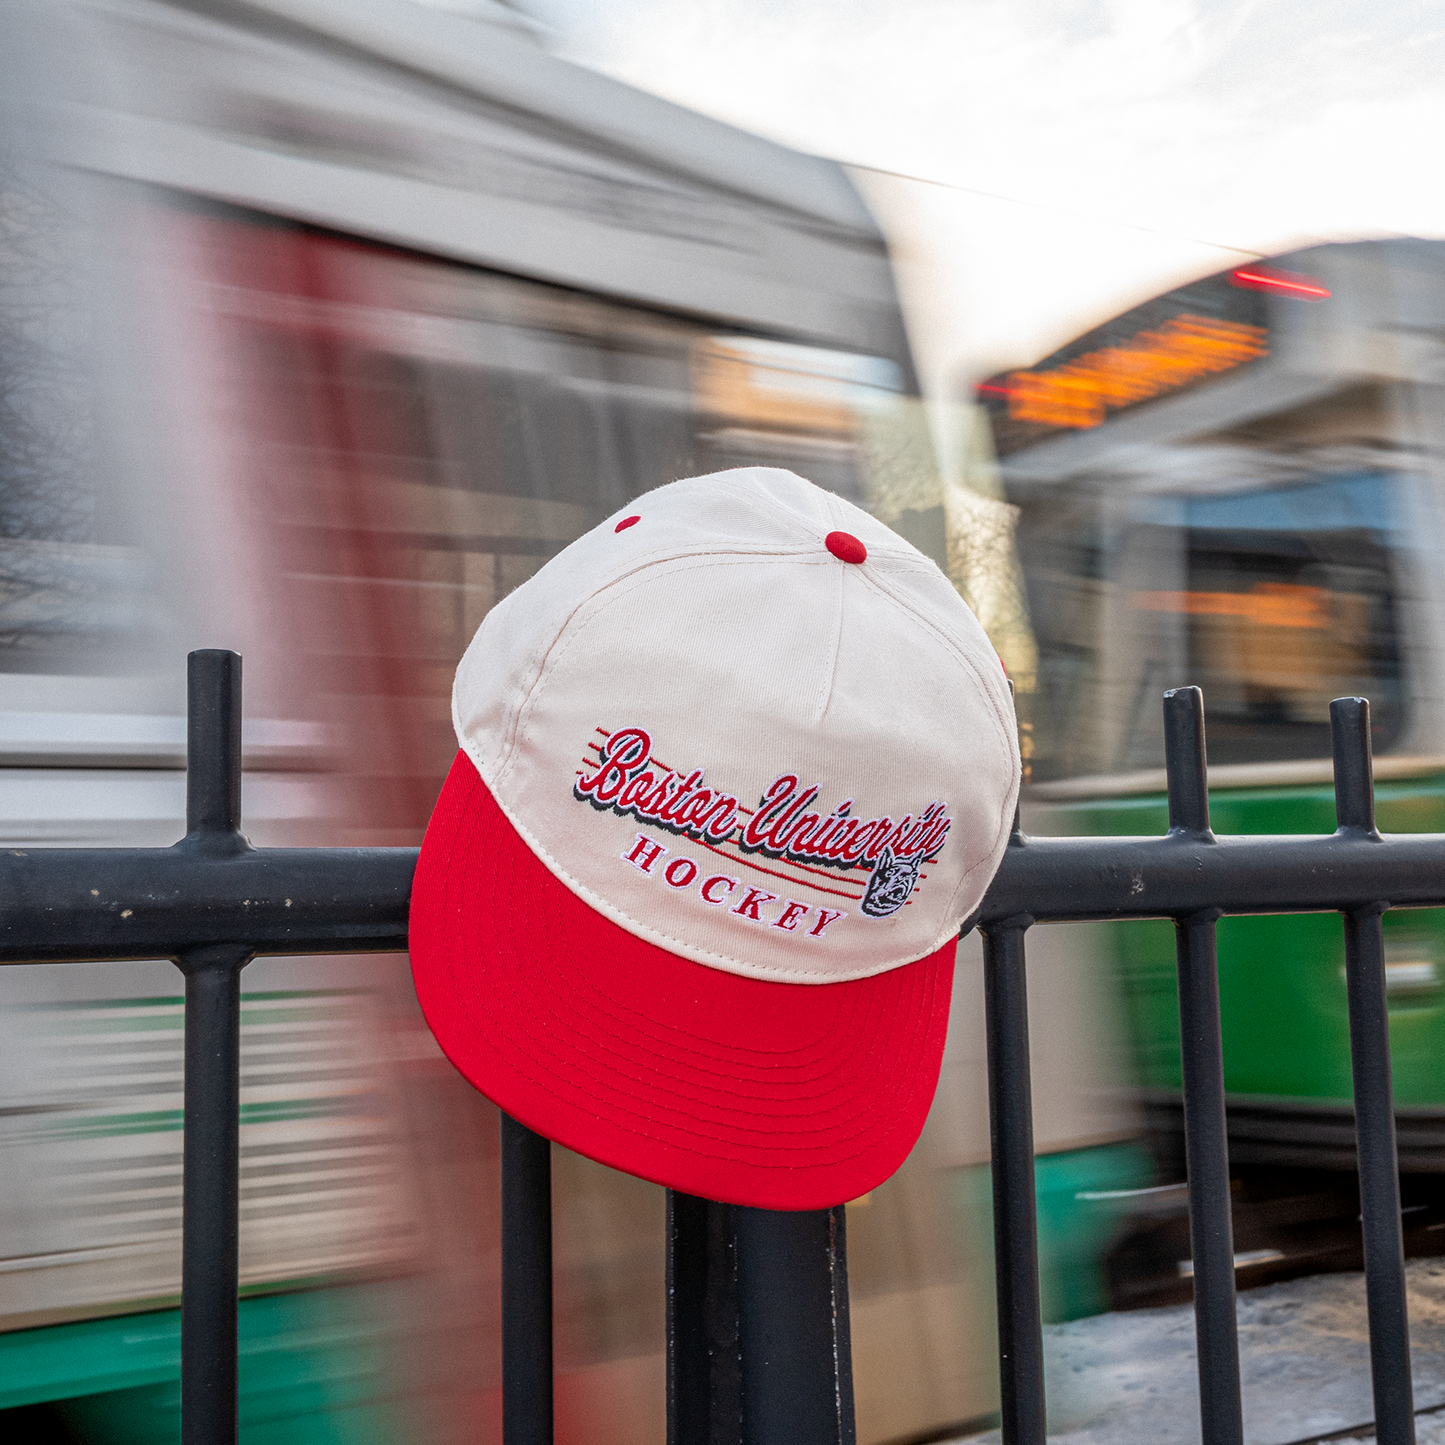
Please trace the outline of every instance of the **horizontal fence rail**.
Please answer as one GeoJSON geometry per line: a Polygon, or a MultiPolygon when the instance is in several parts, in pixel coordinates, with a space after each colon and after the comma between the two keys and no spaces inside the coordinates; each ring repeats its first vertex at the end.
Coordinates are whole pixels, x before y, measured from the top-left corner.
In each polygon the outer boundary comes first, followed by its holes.
{"type": "MultiPolygon", "coordinates": [[[[1164,695],[1170,832],[1156,838],[1026,838],[1017,828],[977,919],[984,946],[1003,1430],[1005,1445],[1042,1445],[1045,1414],[1029,1074],[1025,932],[1037,922],[1170,917],[1176,926],[1202,1431],[1208,1445],[1242,1442],[1215,927],[1223,914],[1340,911],[1344,921],[1376,1427],[1381,1445],[1414,1445],[1381,923],[1386,908],[1445,905],[1445,835],[1381,836],[1374,827],[1367,702],[1351,698],[1332,703],[1338,830],[1333,836],[1216,838],[1209,825],[1202,698],[1193,687],[1164,695]]],[[[240,970],[256,955],[402,951],[415,849],[254,849],[241,833],[240,657],[210,650],[189,659],[188,834],[170,849],[41,849],[0,851],[0,963],[171,958],[185,974],[186,1012],[181,1436],[185,1445],[229,1445],[236,1440],[237,1198],[240,970]]],[[[669,1193],[667,1234],[668,1434],[671,1445],[854,1445],[844,1214],[841,1208],[792,1214],[739,1208],[669,1193]]],[[[503,1119],[503,1408],[505,1445],[548,1445],[552,1438],[550,1145],[513,1120],[503,1119]]]]}

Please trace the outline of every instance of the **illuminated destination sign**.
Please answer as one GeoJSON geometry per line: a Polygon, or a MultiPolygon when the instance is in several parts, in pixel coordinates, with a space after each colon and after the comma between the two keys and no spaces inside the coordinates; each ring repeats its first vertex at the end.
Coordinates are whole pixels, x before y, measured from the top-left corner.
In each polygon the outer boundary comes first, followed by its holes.
{"type": "Polygon", "coordinates": [[[1268,354],[1267,332],[1263,327],[1183,313],[1155,330],[1141,332],[1125,343],[1092,351],[1060,366],[1016,371],[979,389],[987,393],[1004,397],[1010,419],[1056,428],[1089,428],[1101,424],[1109,413],[1183,387],[1268,354]]]}
{"type": "Polygon", "coordinates": [[[1260,261],[1193,282],[1137,306],[1080,337],[1033,366],[996,374],[977,388],[978,399],[988,413],[997,452],[1003,457],[1053,437],[1099,427],[1117,414],[1229,374],[1270,355],[1270,305],[1327,299],[1330,290],[1314,278],[1260,261]]]}

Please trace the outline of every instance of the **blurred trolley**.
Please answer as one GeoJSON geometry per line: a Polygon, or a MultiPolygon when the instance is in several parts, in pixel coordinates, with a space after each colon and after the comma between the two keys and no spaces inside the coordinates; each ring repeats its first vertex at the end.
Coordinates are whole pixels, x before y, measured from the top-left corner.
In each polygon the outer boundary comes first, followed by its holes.
{"type": "MultiPolygon", "coordinates": [[[[416,843],[454,749],[448,702],[453,665],[488,608],[571,541],[635,495],[674,478],[740,464],[786,465],[868,507],[960,577],[959,529],[934,465],[884,242],[840,167],[747,135],[546,55],[524,19],[498,3],[446,9],[394,0],[260,0],[244,6],[157,0],[5,1],[0,23],[0,844],[169,844],[184,830],[182,661],[189,646],[234,646],[246,659],[246,828],[259,843],[416,843]]],[[[249,1440],[497,1440],[495,1111],[457,1081],[419,1024],[403,960],[261,961],[247,970],[242,1121],[243,1424],[249,1440]]],[[[173,1429],[179,1233],[179,985],[170,964],[15,970],[0,978],[0,1412],[12,1439],[163,1440],[173,1429]]],[[[854,1212],[854,1309],[862,1439],[922,1438],[987,1413],[995,1401],[981,1265],[968,1200],[947,1182],[987,1152],[976,1058],[958,1046],[938,1144],[854,1212]]],[[[559,1441],[662,1440],[662,1192],[559,1152],[556,1166],[559,1441]]]]}
{"type": "MultiPolygon", "coordinates": [[[[1371,698],[1381,830],[1418,831],[1445,827],[1445,406],[1445,243],[1404,239],[1318,246],[1208,277],[1137,306],[1028,368],[992,377],[977,390],[989,417],[1007,499],[1019,508],[1017,537],[1038,659],[1029,708],[1032,751],[1026,826],[1049,832],[1145,834],[1167,827],[1158,698],[1164,688],[1197,682],[1204,690],[1216,832],[1332,832],[1328,700],[1344,694],[1371,698]]],[[[1240,1285],[1312,1269],[1359,1267],[1348,1033],[1340,926],[1329,916],[1224,919],[1218,933],[1240,1285]]],[[[1120,987],[1135,1088],[1162,1172],[1133,1198],[1136,1224],[1116,1247],[1111,1268],[1116,1303],[1157,1303],[1189,1292],[1182,1189],[1179,1029],[1170,925],[1149,922],[1077,933],[1076,946],[1104,957],[1120,987]]],[[[1409,1250],[1435,1253],[1445,1246],[1445,915],[1424,911],[1385,917],[1390,1027],[1409,1250]]]]}

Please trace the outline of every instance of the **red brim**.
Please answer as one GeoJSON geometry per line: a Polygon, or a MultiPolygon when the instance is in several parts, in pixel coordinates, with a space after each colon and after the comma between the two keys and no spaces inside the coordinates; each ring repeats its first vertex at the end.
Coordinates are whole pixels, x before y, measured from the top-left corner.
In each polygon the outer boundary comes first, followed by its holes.
{"type": "Polygon", "coordinates": [[[441,1047],[464,1076],[512,1117],[566,1147],[610,1166],[691,1194],[735,1204],[794,1210],[828,1207],[862,1195],[896,1171],[920,1134],[936,1088],[945,1040],[955,949],[953,941],[922,960],[864,979],[822,986],[756,981],[678,957],[626,931],[573,894],[537,859],[498,806],[468,758],[459,753],[433,813],[414,879],[410,923],[412,970],[421,1007],[441,1047]]]}

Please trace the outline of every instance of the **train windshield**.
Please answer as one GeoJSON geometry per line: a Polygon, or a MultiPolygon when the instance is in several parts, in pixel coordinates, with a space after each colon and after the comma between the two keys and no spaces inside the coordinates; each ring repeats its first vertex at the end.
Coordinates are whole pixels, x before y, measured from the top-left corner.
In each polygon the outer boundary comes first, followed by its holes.
{"type": "Polygon", "coordinates": [[[1211,764],[1258,763],[1330,756],[1329,701],[1345,694],[1371,698],[1376,749],[1387,748],[1402,730],[1399,546],[1401,485],[1388,469],[1357,467],[1291,477],[1286,483],[1192,494],[1086,492],[1055,508],[1032,508],[1019,537],[1040,661],[1034,708],[1034,777],[1038,780],[1157,767],[1163,759],[1159,698],[1165,688],[1194,683],[1204,690],[1211,764]]]}
{"type": "MultiPolygon", "coordinates": [[[[1156,769],[1164,762],[1160,693],[1183,684],[1202,687],[1211,765],[1277,765],[1330,759],[1330,700],[1356,694],[1371,701],[1374,750],[1432,757],[1441,745],[1428,708],[1410,708],[1409,698],[1431,696],[1441,597],[1428,547],[1439,526],[1434,389],[1411,339],[1438,290],[1440,254],[1433,242],[1314,247],[1201,279],[1138,305],[1029,367],[995,375],[976,388],[989,422],[1006,500],[1016,508],[1018,553],[1038,655],[1037,674],[1020,680],[1036,782],[1092,778],[1084,790],[1153,787],[1153,780],[1116,776],[1156,769]]],[[[1262,772],[1234,779],[1242,786],[1267,782],[1262,772]]]]}

